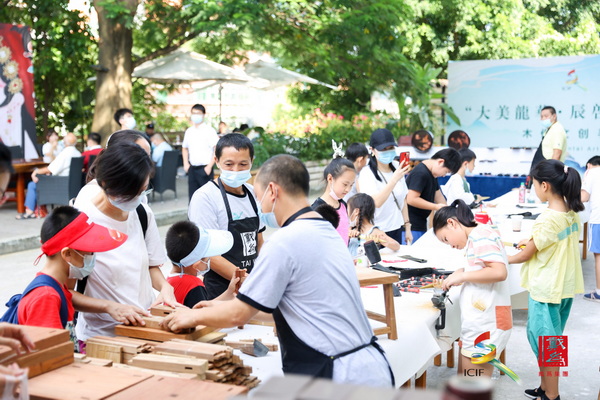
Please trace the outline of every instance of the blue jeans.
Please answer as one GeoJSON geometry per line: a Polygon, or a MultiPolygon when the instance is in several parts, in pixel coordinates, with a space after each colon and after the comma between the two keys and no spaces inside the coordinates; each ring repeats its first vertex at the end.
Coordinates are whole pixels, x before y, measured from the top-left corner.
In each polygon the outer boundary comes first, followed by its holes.
{"type": "Polygon", "coordinates": [[[31,211],[35,211],[35,210],[37,203],[37,198],[36,183],[32,181],[30,181],[27,186],[27,191],[24,204],[26,208],[30,209],[31,211]]]}

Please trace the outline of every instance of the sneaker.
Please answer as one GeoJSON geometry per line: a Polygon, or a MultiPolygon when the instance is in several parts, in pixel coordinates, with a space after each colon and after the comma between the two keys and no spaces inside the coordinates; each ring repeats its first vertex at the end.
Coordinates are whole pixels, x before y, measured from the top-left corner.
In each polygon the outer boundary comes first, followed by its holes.
{"type": "Polygon", "coordinates": [[[586,300],[597,302],[600,302],[600,295],[595,291],[592,292],[587,294],[584,294],[583,298],[586,300]]]}
{"type": "Polygon", "coordinates": [[[530,398],[533,399],[541,398],[545,395],[545,391],[540,388],[542,387],[539,387],[535,389],[526,389],[524,392],[525,396],[530,398]]]}

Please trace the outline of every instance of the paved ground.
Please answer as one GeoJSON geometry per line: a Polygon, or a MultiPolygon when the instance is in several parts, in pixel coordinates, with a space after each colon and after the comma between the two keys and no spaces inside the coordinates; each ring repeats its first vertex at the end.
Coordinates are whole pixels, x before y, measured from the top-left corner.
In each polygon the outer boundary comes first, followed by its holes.
{"type": "MultiPolygon", "coordinates": [[[[597,328],[600,324],[600,303],[585,302],[580,295],[575,299],[566,331],[569,341],[569,376],[561,379],[561,396],[562,400],[577,399],[597,399],[600,384],[599,362],[600,358],[600,332],[597,328]]],[[[9,204],[0,209],[0,297],[0,304],[4,304],[11,295],[21,292],[39,269],[31,264],[39,254],[39,230],[43,220],[18,221],[14,219],[16,212],[15,203],[9,204]],[[14,252],[19,248],[28,250],[14,252]]],[[[527,311],[513,311],[515,325],[508,345],[506,364],[523,379],[523,387],[519,386],[507,377],[503,376],[496,380],[496,388],[494,396],[495,400],[526,399],[522,394],[523,389],[536,387],[539,381],[536,361],[527,341],[525,331],[527,311]]],[[[163,237],[171,223],[186,218],[187,204],[187,183],[184,178],[178,182],[179,199],[175,200],[172,191],[165,194],[165,202],[161,203],[159,197],[151,205],[161,226],[159,231],[163,237]]],[[[449,378],[456,373],[454,369],[433,366],[428,369],[427,388],[442,389],[449,378]]],[[[586,292],[592,289],[594,277],[593,257],[589,256],[583,263],[586,292]]]]}

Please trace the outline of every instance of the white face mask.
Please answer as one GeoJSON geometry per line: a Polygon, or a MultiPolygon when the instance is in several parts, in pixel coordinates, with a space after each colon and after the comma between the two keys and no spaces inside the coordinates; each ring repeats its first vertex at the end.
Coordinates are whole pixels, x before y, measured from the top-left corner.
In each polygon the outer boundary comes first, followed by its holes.
{"type": "Polygon", "coordinates": [[[203,276],[210,271],[210,257],[207,262],[206,262],[202,260],[199,261],[205,264],[206,264],[207,268],[204,270],[197,270],[197,276],[203,276]]]}
{"type": "Polygon", "coordinates": [[[133,211],[141,204],[142,200],[142,195],[139,195],[132,199],[127,201],[123,200],[112,199],[111,197],[108,197],[109,202],[114,206],[122,210],[123,211],[129,212],[133,211]]]}
{"type": "Polygon", "coordinates": [[[128,118],[125,124],[126,129],[132,130],[133,129],[136,127],[136,121],[134,117],[133,116],[129,118],[128,118]]]}
{"type": "Polygon", "coordinates": [[[195,124],[199,124],[203,122],[204,116],[205,115],[197,114],[192,114],[191,117],[191,121],[195,124]]]}
{"type": "Polygon", "coordinates": [[[75,250],[72,250],[76,253],[83,257],[83,267],[78,267],[70,263],[69,263],[69,279],[76,279],[80,280],[90,275],[95,265],[96,254],[89,254],[83,255],[75,250]]]}

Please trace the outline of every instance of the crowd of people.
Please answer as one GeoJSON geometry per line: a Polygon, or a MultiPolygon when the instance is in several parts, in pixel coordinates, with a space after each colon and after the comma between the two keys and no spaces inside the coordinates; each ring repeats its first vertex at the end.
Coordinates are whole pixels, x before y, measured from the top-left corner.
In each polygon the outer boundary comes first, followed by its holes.
{"type": "MultiPolygon", "coordinates": [[[[531,237],[520,242],[520,253],[508,257],[497,228],[476,222],[470,209],[483,199],[472,193],[464,174],[475,169],[476,154],[468,149],[444,148],[411,169],[408,161],[398,159],[395,139],[388,129],[376,129],[367,144],[353,143],[344,152],[336,145],[334,158],[324,169],[325,190],[310,206],[308,199],[310,176],[303,162],[290,155],[277,155],[266,161],[249,185],[255,149],[251,140],[240,132],[220,135],[206,123],[204,106],[193,105],[182,145],[183,167],[188,175],[189,199],[188,220],[173,224],[162,242],[152,209],[147,203],[152,173],[170,147],[160,133],[147,134],[134,130],[136,122],[130,109],[117,110],[114,117],[122,129],[111,135],[104,150],[98,134],[89,134],[87,150],[81,154],[74,148],[75,138],[71,133],[63,139],[63,151],[51,134],[43,156],[54,158],[48,166],[33,173],[22,219],[35,213],[35,174],[62,175],[71,157],[85,156],[88,180],[71,206],[56,207],[46,218],[41,229],[42,254],[46,262],[16,306],[17,323],[70,329],[78,351],[85,352],[85,340],[96,335],[112,336],[117,323],[142,325],[150,307],[161,303],[177,309],[164,320],[165,327],[175,332],[202,324],[217,327],[239,326],[253,318],[274,319],[278,331],[284,373],[297,373],[374,386],[394,385],[394,377],[385,354],[371,330],[362,303],[354,267],[365,255],[365,242],[372,240],[394,251],[416,242],[432,227],[437,239],[453,247],[465,249],[468,266],[451,274],[444,282],[444,290],[461,284],[462,331],[461,370],[471,367],[475,338],[487,330],[499,354],[506,346],[513,324],[507,283],[508,263],[522,263],[522,286],[530,292],[528,334],[531,346],[537,356],[538,336],[562,335],[575,294],[584,292],[578,241],[582,201],[588,201],[592,210],[590,250],[596,255],[597,291],[585,295],[586,299],[600,301],[600,167],[600,156],[590,159],[583,186],[578,172],[558,160],[565,154],[544,148],[565,146],[554,134],[550,145],[540,144],[542,160],[535,159],[530,172],[535,193],[548,207],[535,222],[531,237]],[[437,177],[453,174],[446,186],[440,187],[437,177]],[[276,229],[266,242],[262,236],[267,227],[276,229]],[[159,268],[168,262],[171,268],[166,278],[159,268]]],[[[540,386],[525,393],[543,400],[558,398],[558,377],[543,374],[540,386]]],[[[0,182],[3,198],[11,171],[10,157],[0,145],[0,182]]],[[[557,131],[555,113],[547,132],[557,131]]],[[[490,376],[492,365],[482,366],[490,376]]],[[[544,373],[555,369],[542,367],[544,373]]]]}

